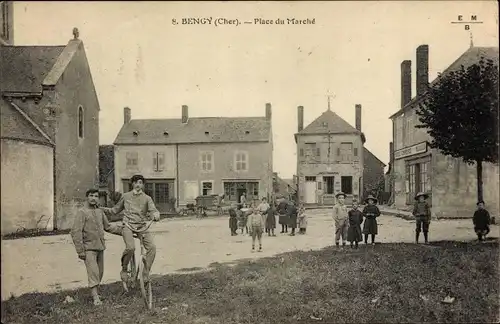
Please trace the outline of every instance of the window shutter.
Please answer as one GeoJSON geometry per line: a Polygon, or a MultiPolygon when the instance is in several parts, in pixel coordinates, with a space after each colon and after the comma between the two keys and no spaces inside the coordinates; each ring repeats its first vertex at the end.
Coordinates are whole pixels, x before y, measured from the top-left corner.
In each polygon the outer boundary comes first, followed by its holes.
{"type": "Polygon", "coordinates": [[[316,156],[320,156],[321,154],[320,149],[318,146],[316,149],[316,156]]]}
{"type": "Polygon", "coordinates": [[[358,148],[354,148],[354,156],[356,156],[357,158],[358,154],[358,148]]]}

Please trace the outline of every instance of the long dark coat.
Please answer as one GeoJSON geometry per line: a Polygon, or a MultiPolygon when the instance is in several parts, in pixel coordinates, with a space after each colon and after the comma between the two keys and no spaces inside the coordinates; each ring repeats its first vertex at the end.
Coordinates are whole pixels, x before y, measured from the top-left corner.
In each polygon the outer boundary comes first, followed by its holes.
{"type": "Polygon", "coordinates": [[[288,225],[288,216],[287,211],[289,207],[288,205],[289,205],[287,201],[285,200],[283,200],[279,202],[277,209],[277,211],[279,215],[279,224],[282,225],[288,225]]]}
{"type": "Polygon", "coordinates": [[[288,223],[287,225],[291,228],[296,228],[297,226],[297,220],[298,212],[297,208],[293,205],[289,205],[287,209],[288,218],[288,223]]]}
{"type": "Polygon", "coordinates": [[[276,219],[275,217],[276,213],[276,209],[275,207],[271,207],[267,210],[266,215],[266,229],[275,229],[276,227],[276,219]]]}
{"type": "Polygon", "coordinates": [[[366,234],[370,234],[377,235],[378,233],[378,228],[376,219],[379,215],[380,217],[380,212],[377,206],[375,205],[368,205],[364,207],[363,211],[363,215],[365,219],[363,229],[363,233],[366,234]]]}
{"type": "Polygon", "coordinates": [[[229,210],[229,216],[230,214],[229,223],[229,227],[232,231],[236,231],[238,228],[238,221],[236,211],[232,208],[230,209],[229,210]]]}
{"type": "Polygon", "coordinates": [[[358,242],[362,241],[362,235],[361,224],[363,221],[363,215],[361,211],[357,210],[350,210],[348,213],[349,222],[349,226],[347,236],[347,241],[352,242],[358,242]]]}
{"type": "Polygon", "coordinates": [[[479,209],[474,212],[473,219],[474,229],[476,232],[481,231],[488,231],[489,233],[489,227],[491,219],[489,212],[485,209],[479,209]]]}

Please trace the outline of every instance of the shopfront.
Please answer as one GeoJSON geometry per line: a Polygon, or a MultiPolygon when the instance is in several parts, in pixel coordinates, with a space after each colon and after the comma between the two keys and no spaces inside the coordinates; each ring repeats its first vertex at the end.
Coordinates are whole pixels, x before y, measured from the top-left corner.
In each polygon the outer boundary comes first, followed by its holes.
{"type": "Polygon", "coordinates": [[[405,182],[406,204],[408,205],[413,204],[416,193],[420,192],[424,192],[428,193],[430,198],[432,198],[431,176],[432,176],[431,160],[431,151],[427,142],[422,142],[415,145],[404,148],[394,152],[394,156],[395,160],[404,160],[405,168],[405,172],[404,176],[405,182]]]}

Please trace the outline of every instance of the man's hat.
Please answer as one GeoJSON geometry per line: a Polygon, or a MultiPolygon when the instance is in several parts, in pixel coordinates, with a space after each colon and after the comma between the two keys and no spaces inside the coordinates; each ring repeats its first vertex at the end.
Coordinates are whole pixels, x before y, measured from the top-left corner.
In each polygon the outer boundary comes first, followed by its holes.
{"type": "Polygon", "coordinates": [[[424,196],[425,200],[426,199],[430,196],[428,194],[423,192],[419,192],[415,197],[415,200],[418,200],[420,196],[424,196]]]}
{"type": "Polygon", "coordinates": [[[485,204],[483,200],[479,200],[476,205],[479,205],[480,203],[485,204]]]}
{"type": "Polygon", "coordinates": [[[337,193],[335,196],[338,200],[338,197],[342,195],[345,199],[346,197],[345,193],[341,192],[337,193]]]}
{"type": "Polygon", "coordinates": [[[372,201],[376,204],[378,201],[376,198],[371,195],[369,195],[365,200],[365,202],[368,202],[370,200],[374,200],[372,201]]]}

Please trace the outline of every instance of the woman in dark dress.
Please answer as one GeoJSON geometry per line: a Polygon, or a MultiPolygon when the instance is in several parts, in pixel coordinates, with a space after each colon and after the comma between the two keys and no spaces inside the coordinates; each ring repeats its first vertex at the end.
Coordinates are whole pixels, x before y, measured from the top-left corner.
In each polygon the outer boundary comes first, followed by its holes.
{"type": "Polygon", "coordinates": [[[291,236],[295,236],[295,231],[297,227],[297,224],[298,210],[295,205],[294,202],[290,202],[287,208],[288,221],[289,221],[288,225],[291,229],[290,237],[291,236]]]}
{"type": "Polygon", "coordinates": [[[375,237],[378,233],[378,228],[376,218],[381,215],[380,211],[376,205],[377,199],[370,194],[365,201],[367,204],[363,210],[363,215],[365,219],[364,224],[363,230],[364,236],[364,240],[365,244],[368,244],[368,235],[371,235],[371,241],[372,245],[375,245],[375,237]]]}
{"type": "Polygon", "coordinates": [[[268,234],[268,236],[276,236],[274,232],[274,231],[276,227],[276,217],[275,219],[276,211],[276,207],[272,204],[266,213],[266,223],[265,228],[266,226],[266,231],[268,234]]]}
{"type": "Polygon", "coordinates": [[[352,249],[354,243],[356,248],[358,248],[358,242],[362,242],[362,235],[361,224],[363,221],[363,216],[362,212],[358,209],[358,205],[359,206],[357,201],[353,201],[353,209],[348,212],[348,216],[349,226],[347,234],[347,239],[350,243],[352,249]]]}
{"type": "Polygon", "coordinates": [[[289,203],[288,202],[285,198],[281,198],[278,202],[277,212],[279,216],[279,224],[281,225],[282,229],[283,230],[279,233],[287,233],[288,231],[288,215],[287,211],[289,203]]]}

